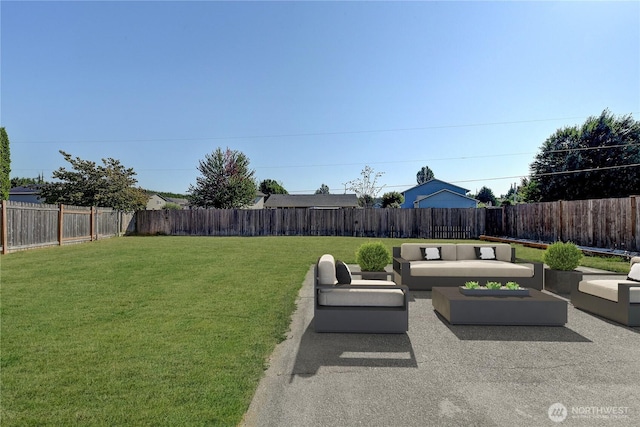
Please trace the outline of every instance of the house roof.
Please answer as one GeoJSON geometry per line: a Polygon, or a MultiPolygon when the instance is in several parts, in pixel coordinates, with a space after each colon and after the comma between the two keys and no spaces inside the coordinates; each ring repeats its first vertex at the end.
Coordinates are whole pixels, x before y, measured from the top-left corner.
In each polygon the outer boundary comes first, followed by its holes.
{"type": "Polygon", "coordinates": [[[325,194],[303,195],[295,195],[271,194],[264,204],[265,208],[320,208],[318,209],[357,207],[358,203],[356,194],[325,194]]]}
{"type": "Polygon", "coordinates": [[[436,192],[428,195],[424,195],[418,196],[414,202],[415,203],[417,203],[423,200],[430,198],[436,197],[444,193],[449,193],[457,197],[458,197],[471,200],[478,202],[478,200],[468,196],[457,193],[448,189],[443,189],[441,190],[436,192]]]}
{"type": "Polygon", "coordinates": [[[32,185],[15,187],[11,188],[9,194],[12,195],[26,195],[39,194],[42,186],[38,184],[34,184],[32,185]]]}
{"type": "Polygon", "coordinates": [[[447,185],[451,187],[454,187],[464,191],[466,193],[470,191],[470,190],[441,180],[434,178],[424,183],[420,184],[419,184],[404,191],[401,193],[403,194],[409,191],[414,189],[425,185],[435,181],[440,182],[447,185]]]}

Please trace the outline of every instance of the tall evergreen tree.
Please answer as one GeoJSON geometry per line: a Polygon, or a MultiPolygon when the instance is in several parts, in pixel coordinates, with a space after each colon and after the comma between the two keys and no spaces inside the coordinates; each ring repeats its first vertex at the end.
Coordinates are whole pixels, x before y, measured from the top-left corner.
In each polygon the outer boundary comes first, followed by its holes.
{"type": "Polygon", "coordinates": [[[9,192],[11,188],[10,173],[11,160],[10,159],[10,144],[8,135],[4,127],[0,127],[0,200],[8,200],[9,196],[9,192]]]}
{"type": "Polygon", "coordinates": [[[416,175],[416,179],[418,184],[422,184],[427,182],[430,180],[435,178],[433,171],[427,166],[425,166],[421,168],[421,169],[416,175]]]}

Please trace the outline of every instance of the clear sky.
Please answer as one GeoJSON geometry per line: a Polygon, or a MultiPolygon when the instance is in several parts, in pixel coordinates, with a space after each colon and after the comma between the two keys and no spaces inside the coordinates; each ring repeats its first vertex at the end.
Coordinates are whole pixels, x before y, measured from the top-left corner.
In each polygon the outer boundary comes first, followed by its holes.
{"type": "Polygon", "coordinates": [[[416,173],[426,164],[439,178],[475,192],[486,184],[498,197],[529,172],[529,166],[545,139],[561,127],[578,125],[607,108],[614,114],[640,116],[640,2],[212,2],[38,2],[0,1],[1,45],[0,125],[6,127],[11,143],[12,177],[37,177],[41,172],[49,181],[54,170],[66,165],[59,150],[96,163],[109,156],[136,170],[139,186],[152,190],[185,193],[198,175],[198,162],[219,147],[245,152],[258,180],[276,179],[291,193],[312,193],[324,183],[335,193],[344,193],[344,182],[358,178],[365,164],[384,174],[379,181],[386,191],[404,191],[416,184],[416,173]]]}

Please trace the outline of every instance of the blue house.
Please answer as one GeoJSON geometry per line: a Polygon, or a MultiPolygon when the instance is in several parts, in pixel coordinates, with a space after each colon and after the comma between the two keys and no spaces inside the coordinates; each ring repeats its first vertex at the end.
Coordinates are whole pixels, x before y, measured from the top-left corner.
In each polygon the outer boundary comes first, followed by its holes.
{"type": "Polygon", "coordinates": [[[400,208],[477,208],[478,201],[466,195],[469,190],[437,179],[432,179],[424,183],[411,188],[403,192],[405,200],[400,208]]]}

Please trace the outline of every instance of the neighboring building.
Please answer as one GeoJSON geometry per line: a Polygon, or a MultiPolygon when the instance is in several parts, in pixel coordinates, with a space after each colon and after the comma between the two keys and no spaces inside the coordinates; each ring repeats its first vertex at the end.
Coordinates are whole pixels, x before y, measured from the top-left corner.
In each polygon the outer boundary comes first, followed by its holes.
{"type": "Polygon", "coordinates": [[[28,203],[43,203],[40,197],[40,190],[41,186],[37,184],[32,185],[16,187],[10,189],[9,196],[8,200],[12,201],[28,203]]]}
{"type": "Polygon", "coordinates": [[[405,200],[401,207],[404,208],[474,208],[478,206],[478,201],[466,195],[470,190],[436,179],[432,179],[403,192],[405,200]]]}
{"type": "Polygon", "coordinates": [[[264,209],[292,208],[323,209],[330,209],[353,208],[358,207],[358,200],[356,194],[324,194],[302,195],[297,195],[271,194],[264,203],[264,209]]]}
{"type": "Polygon", "coordinates": [[[184,209],[189,209],[189,202],[187,199],[179,198],[173,198],[167,197],[157,194],[153,194],[149,199],[147,203],[146,210],[162,210],[167,203],[171,203],[176,204],[180,206],[184,209]]]}
{"type": "Polygon", "coordinates": [[[247,209],[263,209],[266,196],[265,194],[259,191],[258,191],[255,198],[254,199],[253,205],[247,207],[247,209]]]}

